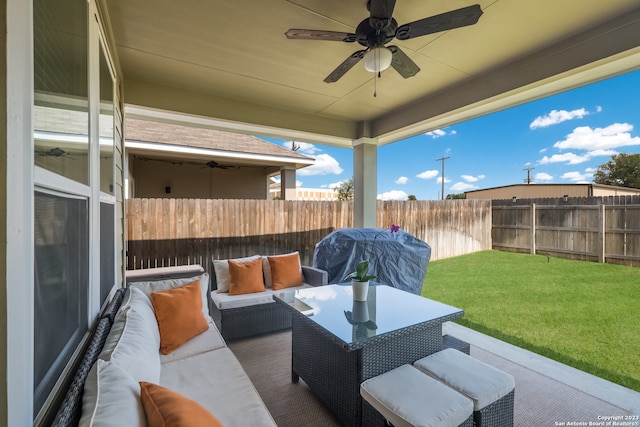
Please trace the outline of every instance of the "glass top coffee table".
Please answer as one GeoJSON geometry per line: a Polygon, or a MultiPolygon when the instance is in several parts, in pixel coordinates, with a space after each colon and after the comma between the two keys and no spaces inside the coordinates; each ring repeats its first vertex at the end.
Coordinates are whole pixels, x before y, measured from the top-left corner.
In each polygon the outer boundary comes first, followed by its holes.
{"type": "Polygon", "coordinates": [[[295,291],[283,291],[275,294],[274,299],[292,312],[292,381],[297,382],[300,376],[319,399],[330,409],[343,425],[363,426],[375,424],[381,416],[361,399],[358,387],[362,381],[404,364],[412,362],[442,349],[442,323],[464,316],[463,310],[391,287],[382,285],[370,286],[367,301],[354,301],[350,285],[327,285],[295,291]]]}

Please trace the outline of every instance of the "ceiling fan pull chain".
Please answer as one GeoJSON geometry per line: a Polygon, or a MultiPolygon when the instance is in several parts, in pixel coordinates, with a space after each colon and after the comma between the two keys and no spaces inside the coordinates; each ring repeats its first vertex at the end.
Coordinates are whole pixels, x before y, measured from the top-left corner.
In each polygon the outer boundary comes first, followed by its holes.
{"type": "Polygon", "coordinates": [[[376,97],[377,97],[377,93],[376,78],[376,74],[374,73],[373,77],[374,87],[374,91],[373,96],[376,97]]]}

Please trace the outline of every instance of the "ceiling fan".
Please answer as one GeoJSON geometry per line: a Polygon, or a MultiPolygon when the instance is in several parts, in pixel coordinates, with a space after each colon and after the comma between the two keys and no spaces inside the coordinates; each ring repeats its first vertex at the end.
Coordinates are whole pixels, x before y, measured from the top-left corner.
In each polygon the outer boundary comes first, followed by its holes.
{"type": "Polygon", "coordinates": [[[399,26],[392,16],[396,0],[368,0],[367,5],[370,16],[362,21],[357,27],[354,33],[318,30],[300,29],[290,29],[284,34],[290,39],[338,41],[350,43],[357,42],[366,48],[355,52],[351,55],[323,80],[328,83],[336,82],[357,63],[364,58],[366,70],[378,74],[391,66],[404,78],[412,77],[421,70],[398,46],[384,46],[393,39],[405,40],[474,24],[478,21],[483,12],[478,4],[436,15],[422,19],[399,26]]]}
{"type": "Polygon", "coordinates": [[[35,149],[35,153],[39,156],[48,157],[57,157],[55,158],[65,157],[72,158],[70,159],[75,160],[70,153],[58,147],[57,147],[46,150],[35,149]]]}
{"type": "Polygon", "coordinates": [[[211,169],[218,168],[223,169],[225,170],[230,168],[233,166],[223,165],[222,165],[217,162],[213,160],[210,161],[206,163],[205,162],[206,167],[213,168],[211,169]]]}

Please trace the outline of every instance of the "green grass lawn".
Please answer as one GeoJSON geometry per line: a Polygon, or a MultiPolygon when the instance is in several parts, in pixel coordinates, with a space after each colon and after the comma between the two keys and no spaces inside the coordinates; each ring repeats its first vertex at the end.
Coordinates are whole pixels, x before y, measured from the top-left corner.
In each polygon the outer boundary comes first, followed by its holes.
{"type": "Polygon", "coordinates": [[[421,295],[464,309],[465,316],[457,322],[470,328],[635,390],[640,392],[640,268],[562,259],[543,256],[491,251],[485,251],[453,258],[430,262],[421,295]]]}

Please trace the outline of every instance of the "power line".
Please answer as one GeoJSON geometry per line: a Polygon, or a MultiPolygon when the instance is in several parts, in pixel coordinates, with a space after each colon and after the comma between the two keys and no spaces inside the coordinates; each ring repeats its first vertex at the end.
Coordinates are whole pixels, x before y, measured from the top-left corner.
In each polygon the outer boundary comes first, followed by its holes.
{"type": "Polygon", "coordinates": [[[436,161],[441,161],[442,163],[441,169],[442,171],[442,177],[441,182],[442,184],[441,199],[444,200],[444,195],[445,175],[445,160],[449,159],[451,157],[449,156],[445,157],[444,157],[436,159],[436,161]]]}

